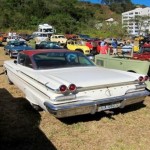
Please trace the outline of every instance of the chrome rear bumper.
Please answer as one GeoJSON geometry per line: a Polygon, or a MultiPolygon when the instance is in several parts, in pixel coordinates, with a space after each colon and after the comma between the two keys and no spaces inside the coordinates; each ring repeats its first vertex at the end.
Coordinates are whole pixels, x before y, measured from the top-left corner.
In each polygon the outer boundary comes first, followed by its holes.
{"type": "MultiPolygon", "coordinates": [[[[116,107],[115,108],[124,108],[125,106],[137,103],[144,101],[145,97],[149,95],[150,93],[149,91],[145,90],[144,91],[140,91],[132,93],[127,94],[123,96],[115,97],[111,98],[103,99],[92,101],[87,100],[79,101],[63,104],[55,105],[48,102],[45,102],[44,104],[49,112],[54,115],[54,116],[58,118],[62,118],[72,116],[87,114],[94,114],[97,112],[102,111],[98,108],[102,106],[105,107],[108,105],[111,106],[109,105],[118,104],[114,106],[116,107]]],[[[108,110],[109,110],[114,108],[115,107],[108,108],[105,109],[108,110]]]]}

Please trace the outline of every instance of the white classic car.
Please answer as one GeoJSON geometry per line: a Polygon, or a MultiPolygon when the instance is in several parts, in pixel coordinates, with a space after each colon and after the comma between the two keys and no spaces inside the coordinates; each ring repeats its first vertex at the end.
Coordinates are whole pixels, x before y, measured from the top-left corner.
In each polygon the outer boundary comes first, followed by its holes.
{"type": "Polygon", "coordinates": [[[61,45],[65,45],[67,40],[67,38],[63,35],[53,35],[50,37],[50,41],[53,42],[57,42],[61,45]]]}
{"type": "Polygon", "coordinates": [[[19,53],[17,60],[8,60],[4,62],[4,68],[7,76],[10,83],[14,83],[16,86],[22,90],[26,98],[37,110],[42,108],[42,109],[47,111],[54,115],[55,117],[60,118],[84,114],[94,114],[97,112],[108,110],[116,108],[123,108],[128,105],[137,103],[142,102],[149,93],[145,88],[145,80],[149,80],[149,76],[142,76],[138,74],[134,73],[98,67],[83,54],[80,52],[74,52],[63,49],[50,49],[48,50],[33,50],[23,51],[19,53]]]}

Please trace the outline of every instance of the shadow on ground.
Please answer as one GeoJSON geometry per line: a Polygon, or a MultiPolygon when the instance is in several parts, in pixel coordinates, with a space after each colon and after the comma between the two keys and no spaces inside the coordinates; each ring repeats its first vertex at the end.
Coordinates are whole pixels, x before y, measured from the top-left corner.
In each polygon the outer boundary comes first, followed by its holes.
{"type": "Polygon", "coordinates": [[[72,124],[80,122],[96,121],[98,121],[102,118],[105,117],[110,119],[115,120],[115,117],[113,116],[120,114],[120,113],[123,114],[138,110],[147,106],[142,102],[132,105],[126,107],[122,109],[114,109],[110,111],[107,111],[99,112],[95,114],[91,115],[91,114],[76,116],[65,118],[60,119],[60,121],[61,121],[67,124],[72,124]]]}
{"type": "Polygon", "coordinates": [[[39,125],[41,118],[40,114],[31,107],[27,100],[26,100],[22,98],[15,98],[11,96],[9,92],[6,89],[2,88],[4,89],[0,89],[0,149],[3,150],[56,150],[56,149],[53,144],[49,141],[42,131],[39,129],[39,125]]]}

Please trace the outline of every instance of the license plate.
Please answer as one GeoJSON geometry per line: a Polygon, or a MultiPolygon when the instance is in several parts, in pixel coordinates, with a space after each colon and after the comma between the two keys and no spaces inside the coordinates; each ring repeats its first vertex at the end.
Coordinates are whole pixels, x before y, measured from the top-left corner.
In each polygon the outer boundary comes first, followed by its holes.
{"type": "Polygon", "coordinates": [[[120,105],[120,103],[114,103],[116,104],[112,104],[101,106],[98,107],[98,111],[102,111],[112,109],[114,108],[118,108],[120,105]]]}

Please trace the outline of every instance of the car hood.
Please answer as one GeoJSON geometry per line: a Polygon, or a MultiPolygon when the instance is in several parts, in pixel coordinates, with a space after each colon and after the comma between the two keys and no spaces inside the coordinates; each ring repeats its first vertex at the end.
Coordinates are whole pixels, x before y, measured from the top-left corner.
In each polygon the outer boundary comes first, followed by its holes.
{"type": "Polygon", "coordinates": [[[122,71],[119,70],[109,69],[98,67],[74,67],[70,68],[57,69],[47,70],[41,70],[38,75],[39,75],[39,80],[41,80],[46,83],[44,83],[44,84],[56,86],[58,87],[58,86],[63,84],[68,85],[72,84],[70,83],[76,84],[77,87],[84,87],[101,85],[112,84],[124,82],[128,82],[137,80],[139,76],[138,74],[122,71]]]}

